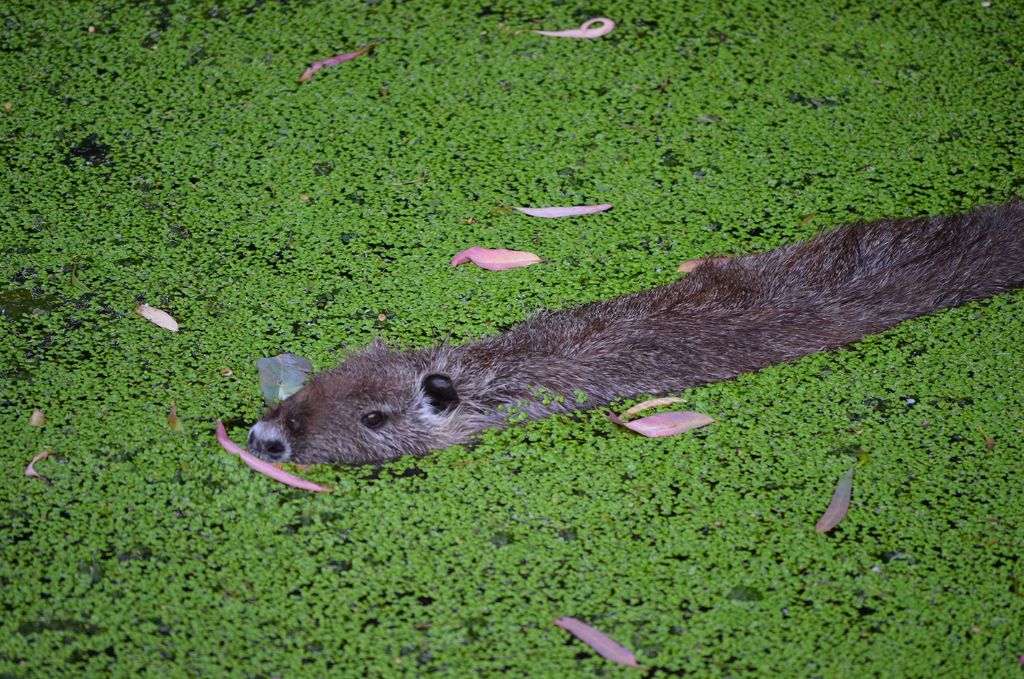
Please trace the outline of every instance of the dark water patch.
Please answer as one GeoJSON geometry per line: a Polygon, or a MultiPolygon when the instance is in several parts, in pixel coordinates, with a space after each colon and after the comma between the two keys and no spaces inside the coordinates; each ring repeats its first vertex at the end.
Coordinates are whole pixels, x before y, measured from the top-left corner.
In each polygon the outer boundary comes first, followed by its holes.
{"type": "Polygon", "coordinates": [[[814,109],[819,109],[825,107],[835,107],[841,105],[846,97],[845,92],[835,96],[811,96],[797,92],[791,92],[788,97],[789,103],[802,104],[814,109]]]}
{"type": "Polygon", "coordinates": [[[120,553],[117,557],[119,562],[123,563],[130,561],[148,561],[152,559],[153,553],[149,547],[143,544],[137,544],[127,551],[120,553]]]}
{"type": "Polygon", "coordinates": [[[94,133],[89,135],[77,144],[70,148],[65,161],[67,165],[74,167],[76,158],[81,159],[87,166],[103,166],[113,164],[110,155],[111,150],[109,146],[102,142],[98,135],[94,133]]]}
{"type": "Polygon", "coordinates": [[[742,602],[755,602],[763,600],[763,596],[759,590],[753,587],[742,585],[738,585],[731,590],[726,596],[727,599],[742,602]]]}
{"type": "Polygon", "coordinates": [[[251,420],[240,418],[226,418],[221,420],[225,428],[229,430],[233,428],[249,428],[252,424],[251,420]]]}
{"type": "Polygon", "coordinates": [[[71,632],[77,634],[93,635],[101,631],[100,627],[88,622],[71,619],[56,619],[42,618],[37,620],[24,622],[19,625],[18,632],[24,636],[50,631],[57,632],[71,632]]]}
{"type": "Polygon", "coordinates": [[[35,314],[42,315],[50,313],[59,308],[61,301],[57,296],[19,288],[0,292],[0,315],[15,320],[19,319],[27,314],[35,314]]]}
{"type": "Polygon", "coordinates": [[[497,531],[492,535],[491,540],[492,544],[497,547],[501,547],[506,546],[515,542],[514,536],[510,533],[506,531],[497,531]]]}

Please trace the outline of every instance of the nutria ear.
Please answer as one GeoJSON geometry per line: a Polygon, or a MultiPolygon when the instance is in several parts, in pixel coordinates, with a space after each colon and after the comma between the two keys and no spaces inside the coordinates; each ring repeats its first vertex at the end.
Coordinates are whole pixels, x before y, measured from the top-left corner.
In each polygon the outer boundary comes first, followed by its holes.
{"type": "Polygon", "coordinates": [[[459,401],[459,397],[450,376],[442,374],[431,374],[424,377],[422,381],[422,387],[427,399],[434,411],[439,413],[456,405],[459,401]]]}

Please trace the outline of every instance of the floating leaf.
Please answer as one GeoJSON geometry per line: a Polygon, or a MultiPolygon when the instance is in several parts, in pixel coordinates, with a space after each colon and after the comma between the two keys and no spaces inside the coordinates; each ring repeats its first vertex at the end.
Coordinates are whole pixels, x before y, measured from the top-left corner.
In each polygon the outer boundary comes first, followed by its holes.
{"type": "Polygon", "coordinates": [[[25,470],[25,476],[46,479],[34,469],[34,464],[39,461],[48,457],[54,454],[52,450],[44,450],[33,457],[25,470]]]}
{"type": "Polygon", "coordinates": [[[554,624],[568,631],[603,657],[615,663],[635,667],[640,667],[636,660],[635,655],[628,649],[598,630],[572,617],[564,617],[554,620],[554,624]]]}
{"type": "Polygon", "coordinates": [[[500,271],[539,263],[541,260],[535,253],[502,249],[491,249],[479,247],[471,247],[456,254],[450,262],[453,267],[470,261],[482,268],[494,271],[500,271]]]}
{"type": "Polygon", "coordinates": [[[269,405],[285,399],[301,389],[312,370],[312,364],[306,359],[290,353],[284,353],[273,357],[257,359],[256,364],[259,374],[259,382],[265,401],[269,405]]]}
{"type": "Polygon", "coordinates": [[[321,61],[314,62],[299,78],[299,83],[304,82],[311,78],[316,72],[326,67],[331,67],[344,62],[352,60],[361,55],[372,51],[376,45],[370,45],[359,50],[334,56],[321,61]]]}
{"type": "Polygon", "coordinates": [[[29,419],[29,425],[33,427],[40,427],[44,426],[45,422],[45,415],[43,411],[37,409],[32,412],[29,419]]]}
{"type": "Polygon", "coordinates": [[[135,307],[135,312],[140,316],[150,321],[156,325],[172,332],[178,332],[179,326],[174,318],[164,311],[146,304],[140,304],[135,307]]]}
{"type": "Polygon", "coordinates": [[[676,397],[662,397],[660,398],[650,399],[639,403],[631,407],[622,413],[619,417],[623,419],[629,418],[645,410],[672,404],[684,402],[684,399],[676,397]]]}
{"type": "Polygon", "coordinates": [[[595,205],[560,207],[547,207],[543,208],[523,207],[513,207],[515,210],[531,216],[545,218],[555,218],[572,216],[587,215],[602,212],[613,208],[612,204],[599,204],[595,205]]]}
{"type": "Polygon", "coordinates": [[[219,444],[228,452],[238,454],[247,465],[254,470],[286,485],[306,490],[318,492],[331,492],[332,489],[293,475],[270,464],[252,455],[230,440],[222,422],[218,419],[217,423],[216,434],[219,444]]]}
{"type": "Polygon", "coordinates": [[[647,437],[661,437],[674,435],[711,424],[715,421],[708,416],[694,411],[679,411],[658,414],[627,422],[613,413],[608,414],[609,419],[616,424],[632,430],[647,437]]]}
{"type": "Polygon", "coordinates": [[[829,506],[815,526],[816,532],[828,532],[840,523],[845,517],[849,507],[852,491],[852,482],[855,469],[852,467],[840,477],[829,506]]]}
{"type": "Polygon", "coordinates": [[[603,17],[596,17],[588,20],[582,23],[579,28],[559,31],[549,31],[533,30],[534,33],[551,37],[574,38],[591,39],[603,36],[611,32],[616,26],[613,20],[603,17]],[[603,24],[597,28],[590,27],[596,23],[603,24]]]}
{"type": "Polygon", "coordinates": [[[173,431],[178,432],[181,430],[181,422],[176,409],[176,403],[173,399],[167,416],[168,424],[173,431]]]}

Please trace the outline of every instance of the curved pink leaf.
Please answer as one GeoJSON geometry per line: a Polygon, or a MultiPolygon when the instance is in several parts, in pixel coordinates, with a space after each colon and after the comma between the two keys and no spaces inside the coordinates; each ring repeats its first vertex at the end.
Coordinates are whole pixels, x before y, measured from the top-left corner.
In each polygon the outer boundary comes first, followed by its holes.
{"type": "Polygon", "coordinates": [[[218,419],[216,433],[217,439],[222,448],[229,452],[238,454],[247,465],[254,470],[286,485],[306,490],[321,492],[331,492],[332,489],[293,475],[274,466],[250,454],[235,443],[229,438],[222,422],[218,419]]]}
{"type": "Polygon", "coordinates": [[[708,416],[694,411],[678,411],[658,414],[626,422],[613,413],[608,415],[609,419],[616,424],[632,430],[647,437],[661,437],[674,435],[711,424],[715,421],[708,416]]]}
{"type": "Polygon", "coordinates": [[[528,252],[503,249],[491,249],[475,246],[459,252],[452,258],[451,263],[453,267],[470,261],[480,267],[488,270],[497,271],[532,265],[542,261],[536,254],[528,252]]]}
{"type": "Polygon", "coordinates": [[[629,418],[645,410],[678,403],[684,402],[684,399],[676,397],[660,397],[643,401],[631,407],[623,412],[620,417],[623,418],[629,418]]]}
{"type": "Polygon", "coordinates": [[[55,453],[50,450],[44,450],[33,457],[24,472],[26,477],[45,478],[34,469],[34,464],[39,461],[55,453]]]}
{"type": "Polygon", "coordinates": [[[326,67],[331,67],[344,62],[352,60],[361,55],[372,51],[376,45],[371,45],[359,50],[334,56],[321,61],[314,62],[299,78],[299,83],[304,82],[310,78],[318,71],[326,67]]]}
{"type": "Polygon", "coordinates": [[[855,468],[851,468],[840,477],[829,506],[815,526],[816,532],[828,532],[836,526],[844,519],[849,507],[852,493],[852,482],[855,468]]]}
{"type": "Polygon", "coordinates": [[[610,19],[603,17],[596,17],[588,20],[582,23],[579,28],[559,31],[549,31],[533,30],[534,33],[551,37],[574,38],[591,39],[601,37],[611,32],[616,27],[615,22],[610,19]],[[590,27],[596,23],[603,24],[597,28],[590,27]]]}
{"type": "Polygon", "coordinates": [[[530,207],[514,207],[515,210],[531,216],[545,218],[553,218],[573,216],[586,215],[602,212],[612,208],[613,204],[598,204],[596,205],[536,208],[530,207]]]}
{"type": "Polygon", "coordinates": [[[634,654],[628,649],[598,630],[572,617],[564,617],[554,620],[554,624],[568,631],[603,657],[618,664],[639,667],[634,654]]]}

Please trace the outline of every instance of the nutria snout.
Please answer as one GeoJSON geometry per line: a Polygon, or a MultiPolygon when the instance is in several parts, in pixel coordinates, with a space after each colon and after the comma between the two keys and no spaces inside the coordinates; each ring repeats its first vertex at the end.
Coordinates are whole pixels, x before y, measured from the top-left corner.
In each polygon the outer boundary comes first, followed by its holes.
{"type": "Polygon", "coordinates": [[[290,460],[290,448],[286,435],[278,429],[274,423],[261,420],[252,427],[248,436],[248,449],[250,453],[270,462],[281,462],[290,460]]]}

